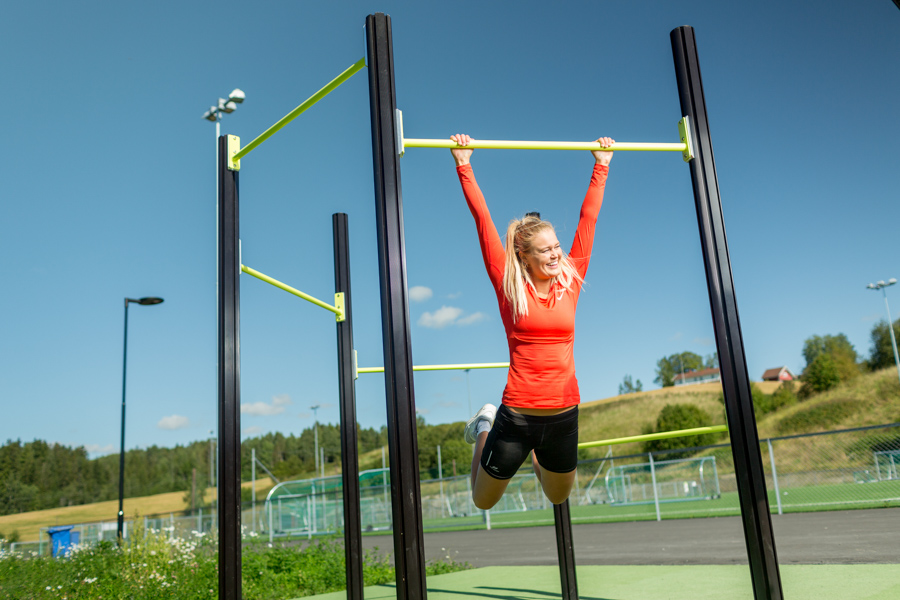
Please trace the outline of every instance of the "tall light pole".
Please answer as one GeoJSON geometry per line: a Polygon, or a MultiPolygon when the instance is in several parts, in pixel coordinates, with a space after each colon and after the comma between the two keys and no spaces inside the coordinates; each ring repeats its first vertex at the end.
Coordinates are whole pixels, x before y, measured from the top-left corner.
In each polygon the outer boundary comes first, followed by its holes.
{"type": "Polygon", "coordinates": [[[138,299],[125,298],[124,334],[123,355],[123,375],[121,415],[121,430],[120,449],[119,472],[119,497],[117,523],[117,539],[120,545],[123,539],[124,517],[123,505],[124,497],[125,440],[126,383],[127,349],[128,309],[129,303],[135,303],[141,305],[153,305],[162,303],[164,299],[156,297],[146,297],[138,299]]]}
{"type": "Polygon", "coordinates": [[[886,282],[882,280],[874,284],[871,283],[866,286],[868,289],[879,290],[883,292],[884,299],[888,317],[888,327],[890,334],[895,362],[898,372],[898,378],[900,378],[900,356],[898,356],[898,352],[897,345],[893,328],[893,323],[890,312],[888,301],[886,294],[885,288],[893,285],[897,283],[897,278],[891,278],[886,282]]]}
{"type": "Polygon", "coordinates": [[[318,442],[317,419],[317,410],[321,407],[318,404],[310,407],[314,414],[314,429],[315,451],[315,471],[317,478],[319,473],[319,449],[318,442]]]}
{"type": "MultiPolygon", "coordinates": [[[[214,224],[215,232],[216,280],[216,312],[218,308],[219,295],[218,266],[219,225],[218,186],[218,139],[220,135],[220,120],[223,114],[231,114],[245,99],[245,93],[236,87],[229,95],[227,100],[222,98],[218,99],[217,105],[211,106],[203,115],[204,119],[215,122],[215,146],[216,150],[214,171],[216,175],[215,192],[215,220],[214,224]]],[[[210,430],[210,487],[214,486],[213,463],[213,431],[210,430]]],[[[215,482],[219,481],[217,472],[218,460],[216,456],[215,482]]]]}

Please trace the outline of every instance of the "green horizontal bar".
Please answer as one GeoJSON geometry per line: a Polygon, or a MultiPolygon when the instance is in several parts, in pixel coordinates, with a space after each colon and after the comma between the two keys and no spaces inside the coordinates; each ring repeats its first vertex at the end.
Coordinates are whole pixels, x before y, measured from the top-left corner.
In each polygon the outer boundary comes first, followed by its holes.
{"type": "Polygon", "coordinates": [[[727,425],[716,426],[704,427],[657,433],[611,439],[592,442],[578,443],[578,449],[629,443],[672,438],[693,436],[711,433],[727,432],[727,425]]]}
{"type": "Polygon", "coordinates": [[[259,279],[283,290],[323,308],[340,316],[342,312],[341,310],[294,288],[262,273],[244,265],[241,265],[241,271],[259,279]]]}
{"type": "Polygon", "coordinates": [[[232,161],[237,161],[254,149],[291,121],[316,103],[351,77],[357,72],[365,67],[365,57],[363,57],[314,94],[240,150],[232,157],[232,161]]]}
{"type": "Polygon", "coordinates": [[[438,148],[455,149],[459,148],[480,149],[515,149],[538,150],[587,150],[594,151],[598,150],[617,151],[663,151],[684,152],[686,148],[686,143],[639,143],[619,142],[607,147],[603,147],[597,142],[569,142],[535,141],[475,140],[465,146],[461,146],[452,140],[434,139],[423,139],[403,138],[404,148],[438,148]]]}
{"type": "MultiPolygon", "coordinates": [[[[496,363],[455,364],[437,365],[427,365],[413,366],[413,371],[427,371],[450,370],[488,369],[491,368],[509,368],[509,362],[498,362],[496,363]]],[[[380,373],[384,372],[384,367],[370,367],[366,368],[360,368],[356,371],[361,374],[364,373],[380,373]]]]}

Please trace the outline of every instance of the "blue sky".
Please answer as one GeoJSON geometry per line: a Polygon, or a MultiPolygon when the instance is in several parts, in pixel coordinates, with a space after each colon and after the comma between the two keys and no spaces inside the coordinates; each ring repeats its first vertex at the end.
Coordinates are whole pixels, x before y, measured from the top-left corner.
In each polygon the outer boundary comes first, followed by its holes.
{"type": "MultiPolygon", "coordinates": [[[[216,425],[215,204],[214,125],[200,116],[219,97],[239,86],[248,99],[221,127],[247,142],[364,54],[364,18],[379,10],[393,17],[397,98],[408,137],[443,137],[460,132],[491,139],[676,141],[679,108],[669,37],[670,29],[689,23],[696,31],[750,375],[784,364],[802,370],[802,341],[810,335],[843,332],[866,355],[871,326],[884,315],[884,302],[864,285],[900,275],[896,237],[900,172],[897,167],[900,13],[889,0],[856,3],[588,2],[292,2],[18,3],[7,6],[0,30],[4,77],[0,249],[8,267],[0,301],[0,438],[82,444],[95,453],[118,451],[124,297],[162,296],[164,305],[129,309],[127,446],[172,445],[205,438],[216,425]]],[[[656,359],[678,351],[715,352],[688,169],[677,154],[621,153],[613,161],[586,290],[579,305],[575,360],[584,401],[612,396],[626,373],[652,388],[656,359]]],[[[331,213],[349,213],[356,345],[362,366],[382,365],[367,82],[362,72],[243,160],[241,176],[243,262],[322,299],[332,295],[331,213]]],[[[410,305],[415,363],[500,362],[507,357],[503,330],[448,151],[411,149],[401,161],[409,284],[423,288],[410,305]]],[[[246,276],[242,280],[242,425],[246,436],[272,431],[296,433],[312,424],[312,404],[322,422],[338,422],[335,336],[332,315],[246,276]]],[[[593,161],[588,153],[477,151],[472,162],[497,224],[534,209],[555,223],[562,243],[570,243],[593,161]]],[[[463,373],[417,374],[417,407],[432,424],[466,419],[470,403],[463,373]]],[[[385,424],[383,379],[364,374],[357,385],[359,422],[367,428],[385,424]]],[[[471,372],[471,407],[500,399],[506,371],[471,372]]]]}

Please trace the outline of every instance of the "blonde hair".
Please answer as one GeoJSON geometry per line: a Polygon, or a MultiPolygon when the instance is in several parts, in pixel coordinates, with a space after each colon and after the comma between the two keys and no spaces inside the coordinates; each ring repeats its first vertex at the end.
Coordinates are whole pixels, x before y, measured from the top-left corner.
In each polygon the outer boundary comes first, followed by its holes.
{"type": "MultiPolygon", "coordinates": [[[[555,232],[551,223],[529,213],[521,220],[515,219],[510,222],[506,236],[506,262],[503,280],[503,292],[510,307],[514,323],[528,314],[526,284],[535,289],[533,281],[522,256],[532,250],[534,239],[540,232],[548,230],[555,232]]],[[[574,282],[583,283],[583,280],[564,252],[560,250],[560,276],[553,278],[566,290],[570,289],[574,282]]]]}

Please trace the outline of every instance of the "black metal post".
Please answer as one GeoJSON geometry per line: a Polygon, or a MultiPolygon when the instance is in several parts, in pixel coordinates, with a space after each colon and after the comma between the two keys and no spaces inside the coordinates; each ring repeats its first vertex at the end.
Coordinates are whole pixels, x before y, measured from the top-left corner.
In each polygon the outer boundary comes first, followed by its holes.
{"type": "Polygon", "coordinates": [[[415,409],[402,209],[402,199],[395,124],[396,104],[394,84],[391,27],[390,17],[380,13],[367,16],[366,26],[378,246],[383,332],[384,374],[386,393],[393,522],[394,552],[398,600],[420,600],[426,598],[425,561],[418,464],[415,409]]]}
{"type": "Polygon", "coordinates": [[[125,443],[125,421],[126,399],[126,384],[127,350],[128,311],[129,299],[125,297],[124,326],[123,361],[122,394],[121,417],[120,453],[119,462],[119,479],[118,492],[119,496],[117,520],[117,543],[121,545],[123,540],[124,520],[124,512],[123,508],[124,496],[125,443]]]}
{"type": "Polygon", "coordinates": [[[241,600],[241,517],[240,394],[240,292],[239,279],[240,271],[238,173],[227,168],[227,136],[220,136],[218,141],[219,213],[219,260],[218,339],[219,343],[218,370],[218,434],[219,472],[218,483],[219,555],[219,600],[241,600]]]}
{"type": "Polygon", "coordinates": [[[364,594],[361,530],[360,494],[357,434],[357,422],[355,402],[355,366],[353,346],[348,218],[345,213],[334,213],[333,220],[335,291],[344,295],[344,320],[337,323],[337,344],[340,404],[342,469],[345,559],[347,600],[363,600],[364,594]]]}
{"type": "Polygon", "coordinates": [[[562,600],[578,600],[578,594],[573,542],[569,504],[568,498],[566,501],[553,507],[557,544],[562,596],[562,600]]]}
{"type": "Polygon", "coordinates": [[[690,162],[692,180],[724,395],[727,419],[735,465],[740,505],[755,599],[779,600],[783,597],[758,437],[728,249],[704,95],[693,28],[684,26],[671,31],[671,37],[682,115],[689,117],[693,144],[694,157],[690,162]]]}

